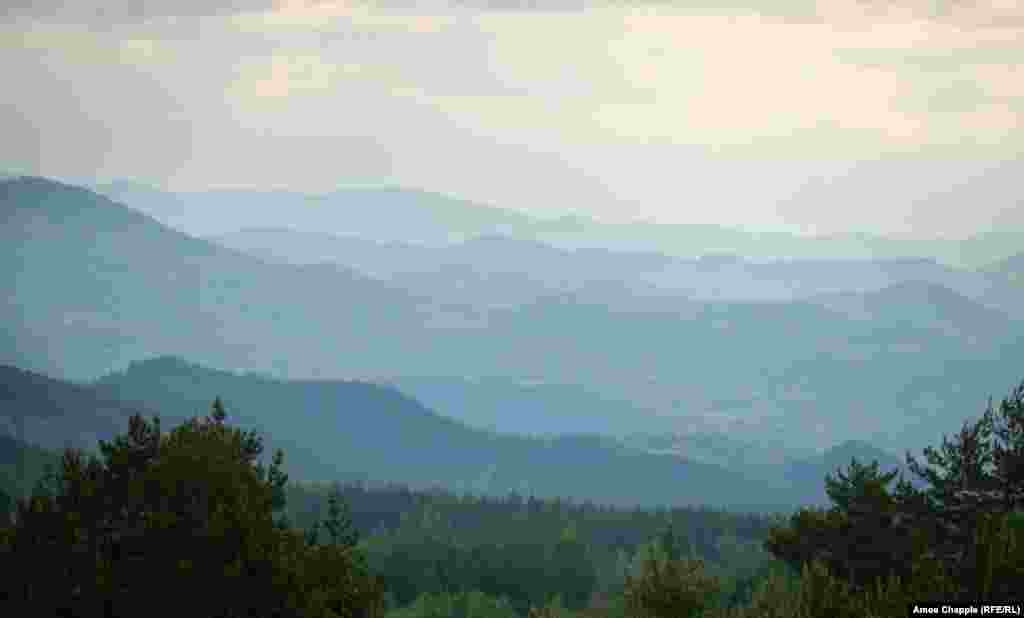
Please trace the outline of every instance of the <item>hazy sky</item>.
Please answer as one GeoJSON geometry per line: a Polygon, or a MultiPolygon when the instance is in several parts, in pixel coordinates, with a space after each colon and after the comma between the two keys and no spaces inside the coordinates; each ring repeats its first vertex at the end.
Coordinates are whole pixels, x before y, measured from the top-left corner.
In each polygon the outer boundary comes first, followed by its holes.
{"type": "Polygon", "coordinates": [[[0,68],[6,81],[0,103],[0,168],[60,177],[136,178],[174,189],[239,186],[321,191],[352,182],[385,182],[438,191],[543,214],[579,210],[601,218],[780,226],[827,233],[849,229],[898,234],[954,236],[996,225],[1024,225],[1024,1],[1011,0],[751,0],[582,3],[565,1],[264,2],[237,0],[216,8],[202,0],[79,2],[8,0],[0,10],[0,68]]]}

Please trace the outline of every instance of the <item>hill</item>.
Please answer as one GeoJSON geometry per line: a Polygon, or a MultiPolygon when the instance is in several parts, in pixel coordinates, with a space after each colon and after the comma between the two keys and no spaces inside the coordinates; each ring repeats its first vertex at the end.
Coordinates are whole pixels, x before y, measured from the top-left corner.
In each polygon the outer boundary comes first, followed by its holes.
{"type": "MultiPolygon", "coordinates": [[[[535,241],[494,234],[482,235],[440,247],[430,247],[399,243],[387,243],[356,237],[288,229],[246,229],[209,238],[212,242],[259,257],[292,264],[337,263],[423,295],[480,307],[516,305],[554,292],[578,290],[601,283],[620,282],[631,296],[661,296],[665,294],[646,282],[647,275],[674,261],[670,257],[652,253],[613,252],[600,249],[564,250],[535,241]]],[[[604,301],[614,303],[618,300],[610,294],[604,301]]]]}
{"type": "Polygon", "coordinates": [[[721,466],[749,477],[779,480],[785,478],[783,464],[814,456],[814,451],[788,447],[783,443],[764,440],[742,440],[723,432],[694,432],[686,434],[652,434],[636,433],[625,437],[623,441],[632,447],[649,452],[673,454],[691,459],[721,466]]]}
{"type": "Polygon", "coordinates": [[[813,299],[824,306],[843,313],[856,320],[876,324],[885,323],[904,330],[925,329],[933,332],[938,331],[970,337],[988,337],[1005,332],[1012,327],[1012,320],[1007,313],[980,304],[942,285],[924,281],[905,281],[873,291],[859,294],[847,293],[820,296],[813,299]]]}
{"type": "Polygon", "coordinates": [[[528,226],[533,220],[528,216],[437,193],[393,187],[352,187],[321,194],[308,194],[286,191],[268,191],[227,189],[180,193],[167,192],[128,180],[95,186],[96,191],[119,202],[126,203],[158,220],[196,235],[217,235],[232,232],[242,227],[271,228],[296,228],[311,232],[319,230],[337,230],[347,236],[392,243],[408,243],[420,245],[442,245],[454,240],[528,226]]]}
{"type": "Polygon", "coordinates": [[[705,505],[750,509],[784,509],[795,505],[787,498],[809,489],[791,487],[785,479],[772,477],[770,485],[750,468],[733,470],[690,460],[678,452],[671,455],[649,454],[597,436],[575,435],[534,438],[477,430],[438,414],[389,387],[353,381],[280,381],[264,376],[207,369],[170,356],[131,364],[129,368],[89,384],[76,384],[11,367],[0,367],[5,428],[0,434],[0,487],[11,496],[26,492],[66,445],[94,451],[98,442],[124,432],[130,414],[159,415],[167,428],[192,415],[207,413],[211,399],[223,393],[233,423],[262,433],[267,449],[284,448],[292,478],[408,484],[420,488],[438,488],[503,497],[509,492],[631,507],[635,505],[705,505]],[[659,479],[669,485],[628,482],[630,478],[659,479]],[[25,442],[15,437],[17,417],[23,421],[25,442]]]}
{"type": "MultiPolygon", "coordinates": [[[[888,287],[918,282],[943,286],[982,304],[1019,313],[1024,303],[1003,293],[1008,283],[980,272],[951,268],[929,258],[795,259],[754,260],[737,255],[719,254],[686,259],[659,253],[591,248],[566,249],[529,239],[500,235],[485,235],[440,247],[430,247],[293,229],[245,229],[210,237],[210,241],[263,258],[291,264],[336,263],[427,296],[442,297],[476,306],[513,305],[551,292],[576,291],[616,282],[629,296],[646,300],[674,296],[709,301],[792,301],[839,293],[871,293],[888,287]]],[[[611,293],[603,302],[622,302],[611,293]]]]}
{"type": "Polygon", "coordinates": [[[576,214],[545,219],[426,191],[396,187],[349,187],[322,194],[305,194],[283,191],[219,190],[185,193],[168,192],[127,180],[97,185],[96,191],[149,214],[160,221],[199,236],[223,235],[245,228],[292,228],[309,232],[333,230],[338,234],[381,242],[440,246],[479,236],[498,234],[525,240],[537,241],[563,248],[588,248],[632,252],[653,252],[684,258],[726,252],[753,258],[872,259],[930,257],[950,266],[974,267],[1013,255],[1024,242],[1021,231],[986,232],[963,239],[933,240],[899,239],[860,233],[808,236],[778,231],[748,230],[714,224],[674,224],[603,222],[576,214]]]}
{"type": "Polygon", "coordinates": [[[0,434],[18,437],[26,442],[52,450],[58,450],[68,446],[83,448],[95,448],[99,439],[108,439],[125,429],[129,417],[135,413],[151,415],[150,409],[136,403],[130,403],[102,393],[86,385],[72,383],[10,366],[0,365],[0,434]]]}
{"type": "Polygon", "coordinates": [[[256,256],[276,261],[298,265],[318,264],[327,262],[345,265],[369,276],[377,278],[390,278],[396,273],[420,270],[435,252],[435,248],[395,242],[388,243],[351,236],[340,236],[329,233],[280,228],[248,228],[208,237],[211,242],[256,256]]]}
{"type": "Polygon", "coordinates": [[[586,430],[592,433],[613,436],[620,436],[643,430],[654,433],[668,431],[674,425],[627,400],[613,400],[590,391],[583,385],[521,381],[498,377],[486,377],[475,379],[439,376],[401,376],[388,380],[394,387],[422,402],[429,407],[472,426],[504,433],[528,435],[553,435],[577,433],[586,430]]]}
{"type": "Polygon", "coordinates": [[[1013,255],[989,265],[982,270],[990,273],[1006,275],[1024,275],[1024,251],[1013,255]]]}
{"type": "MultiPolygon", "coordinates": [[[[0,433],[0,513],[4,512],[2,501],[4,493],[11,499],[29,494],[37,482],[46,472],[48,467],[57,467],[61,455],[57,451],[46,449],[24,442],[4,433],[0,433]]],[[[13,507],[13,502],[7,506],[13,507]]]]}
{"type": "MultiPolygon", "coordinates": [[[[448,296],[455,283],[431,292],[370,278],[339,264],[294,265],[269,261],[182,234],[138,212],[83,189],[40,179],[18,179],[0,183],[0,289],[0,315],[7,327],[0,335],[0,362],[70,379],[92,379],[142,358],[172,354],[210,366],[266,372],[282,378],[340,378],[387,382],[407,376],[444,376],[579,385],[604,400],[632,402],[631,410],[650,411],[677,431],[690,427],[731,432],[740,440],[771,439],[810,449],[853,437],[895,449],[937,441],[939,428],[962,418],[964,397],[1003,388],[1008,342],[1021,340],[1021,324],[974,306],[973,301],[932,288],[881,297],[883,308],[864,320],[850,308],[876,301],[858,292],[847,305],[830,307],[816,300],[776,302],[694,300],[671,295],[638,297],[625,282],[592,282],[573,290],[544,290],[527,296],[504,280],[479,277],[503,302],[479,303],[480,295],[448,296]],[[959,383],[941,377],[955,364],[966,364],[959,383]]],[[[484,239],[487,247],[509,247],[505,239],[484,239]]],[[[709,261],[711,273],[737,261],[709,261]]],[[[576,430],[593,434],[600,421],[576,430]]],[[[539,265],[514,277],[532,278],[539,265]]]]}
{"type": "Polygon", "coordinates": [[[129,417],[134,413],[153,414],[146,407],[107,396],[86,385],[75,384],[6,365],[0,365],[0,489],[11,495],[22,495],[29,492],[48,464],[58,464],[62,448],[71,447],[95,451],[99,439],[109,439],[125,431],[129,417]]]}
{"type": "Polygon", "coordinates": [[[185,353],[221,366],[267,368],[290,363],[306,373],[317,367],[345,365],[344,358],[359,358],[358,367],[387,367],[396,350],[388,342],[402,340],[409,327],[423,322],[410,295],[376,282],[337,265],[291,266],[267,262],[177,232],[140,213],[84,189],[37,178],[23,178],[0,183],[0,207],[5,223],[0,229],[0,286],[7,301],[0,307],[12,340],[0,349],[0,361],[74,379],[92,378],[137,359],[160,353],[185,353]],[[395,338],[379,338],[385,331],[395,338]]]}
{"type": "Polygon", "coordinates": [[[860,464],[869,464],[877,460],[880,470],[885,472],[896,471],[902,473],[907,480],[916,480],[907,467],[903,459],[864,441],[848,440],[833,446],[821,453],[812,457],[787,462],[784,467],[784,473],[787,479],[797,486],[807,488],[807,492],[800,501],[805,503],[826,505],[830,502],[825,492],[824,479],[827,474],[835,477],[837,470],[846,470],[854,457],[860,464]]]}
{"type": "Polygon", "coordinates": [[[353,381],[283,381],[251,374],[247,375],[208,369],[175,358],[165,357],[132,364],[128,369],[97,380],[95,387],[104,394],[141,402],[156,409],[197,411],[218,395],[224,399],[229,414],[241,425],[256,428],[268,435],[268,444],[285,445],[287,458],[296,478],[389,481],[421,487],[439,486],[459,491],[504,495],[512,491],[544,497],[560,496],[611,504],[698,504],[748,506],[787,504],[786,489],[754,483],[720,467],[627,449],[610,440],[595,436],[575,435],[541,439],[505,435],[473,429],[438,414],[389,387],[353,381]]]}

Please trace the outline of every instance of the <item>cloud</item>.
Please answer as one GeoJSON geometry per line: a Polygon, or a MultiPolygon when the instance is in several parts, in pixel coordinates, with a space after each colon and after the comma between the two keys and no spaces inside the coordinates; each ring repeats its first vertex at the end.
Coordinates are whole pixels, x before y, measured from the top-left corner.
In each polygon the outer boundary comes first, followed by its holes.
{"type": "Polygon", "coordinates": [[[278,23],[283,21],[310,26],[320,23],[316,16],[334,16],[344,12],[356,13],[441,15],[459,11],[508,14],[589,13],[609,8],[634,11],[671,11],[694,15],[753,15],[803,22],[861,25],[868,22],[904,21],[918,19],[949,22],[967,26],[1018,25],[1024,20],[1024,8],[1015,0],[774,0],[636,0],[626,2],[619,0],[596,1],[592,0],[222,0],[215,2],[196,0],[175,0],[111,1],[87,0],[71,3],[54,0],[9,0],[0,7],[0,17],[11,19],[29,18],[68,23],[129,23],[169,17],[203,17],[259,13],[278,23]]]}
{"type": "Polygon", "coordinates": [[[359,73],[359,65],[343,65],[327,63],[317,54],[296,54],[276,53],[269,58],[246,66],[242,70],[242,75],[236,84],[235,89],[250,89],[241,96],[248,96],[257,100],[296,96],[306,92],[328,91],[332,86],[336,75],[340,73],[359,73]],[[245,75],[256,71],[258,75],[245,75]]]}
{"type": "Polygon", "coordinates": [[[850,212],[819,211],[791,205],[810,174],[834,175],[861,160],[1008,161],[1024,153],[1024,20],[1018,3],[976,2],[934,11],[935,2],[865,2],[798,0],[775,2],[544,3],[423,2],[401,5],[343,1],[289,2],[107,4],[100,18],[85,2],[66,10],[95,16],[84,26],[42,3],[24,3],[20,17],[0,26],[0,67],[18,84],[0,109],[0,132],[15,137],[0,146],[0,158],[62,173],[136,175],[191,187],[212,184],[274,185],[317,190],[330,188],[349,177],[381,178],[501,204],[546,209],[586,208],[601,215],[679,219],[781,224],[816,217],[838,228],[870,215],[893,229],[935,178],[951,178],[958,166],[881,178],[898,185],[891,198],[870,194],[879,205],[850,212]]]}
{"type": "Polygon", "coordinates": [[[66,2],[62,0],[6,0],[0,8],[0,18],[7,20],[22,20],[27,19],[58,23],[86,25],[135,23],[153,19],[172,17],[196,17],[228,15],[246,11],[265,11],[274,9],[273,0],[232,0],[213,2],[202,0],[186,0],[164,1],[144,0],[140,1],[120,0],[108,1],[86,0],[75,2],[66,2]]]}

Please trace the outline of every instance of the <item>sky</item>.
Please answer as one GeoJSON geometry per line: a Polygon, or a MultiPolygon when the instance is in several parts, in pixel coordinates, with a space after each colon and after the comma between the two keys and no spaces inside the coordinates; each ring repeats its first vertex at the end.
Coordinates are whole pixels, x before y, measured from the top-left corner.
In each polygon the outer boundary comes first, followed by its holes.
{"type": "Polygon", "coordinates": [[[580,2],[569,0],[385,0],[370,2],[285,0],[60,2],[53,0],[8,0],[0,10],[0,69],[7,82],[0,104],[0,169],[64,178],[139,180],[180,192],[218,187],[280,188],[321,193],[346,184],[390,184],[441,192],[547,217],[576,211],[602,220],[712,223],[815,233],[859,231],[900,236],[953,237],[1003,226],[1024,226],[1024,3],[1017,0],[693,0],[580,2]]]}

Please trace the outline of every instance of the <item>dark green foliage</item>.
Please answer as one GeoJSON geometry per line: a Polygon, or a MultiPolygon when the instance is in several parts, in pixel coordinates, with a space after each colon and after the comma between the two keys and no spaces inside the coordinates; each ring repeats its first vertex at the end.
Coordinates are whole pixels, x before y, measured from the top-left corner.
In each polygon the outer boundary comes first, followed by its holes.
{"type": "Polygon", "coordinates": [[[785,564],[777,561],[773,561],[762,565],[748,573],[735,576],[720,578],[722,587],[719,600],[718,607],[724,609],[744,607],[749,606],[753,601],[756,593],[763,587],[765,583],[773,578],[793,578],[798,574],[785,564]]]}
{"type": "Polygon", "coordinates": [[[822,481],[828,474],[834,474],[837,469],[847,466],[853,458],[861,462],[878,462],[880,470],[886,472],[906,472],[905,466],[899,456],[878,448],[869,443],[855,440],[848,440],[833,446],[822,453],[811,457],[788,461],[784,466],[786,478],[802,487],[806,488],[801,496],[801,506],[826,506],[830,504],[830,498],[822,481]]]}
{"type": "Polygon", "coordinates": [[[453,593],[424,593],[408,606],[388,612],[385,618],[521,618],[521,614],[517,613],[506,601],[492,597],[478,591],[453,593]]]}
{"type": "Polygon", "coordinates": [[[940,448],[924,448],[925,464],[921,463],[908,454],[907,461],[913,471],[930,485],[926,493],[930,506],[950,511],[966,506],[973,506],[987,510],[994,509],[1006,512],[1024,508],[1024,404],[1024,381],[994,408],[990,403],[980,418],[973,423],[965,422],[959,433],[950,440],[944,436],[940,448]]]}
{"type": "Polygon", "coordinates": [[[371,539],[368,549],[371,564],[398,605],[406,605],[427,592],[459,592],[480,591],[490,596],[507,598],[516,611],[523,613],[531,606],[540,605],[555,595],[564,594],[570,596],[565,600],[573,607],[582,607],[587,602],[594,586],[593,566],[577,544],[566,542],[550,546],[540,543],[495,544],[467,547],[428,537],[417,540],[371,539]]]}
{"type": "Polygon", "coordinates": [[[923,465],[908,454],[907,459],[912,471],[929,484],[923,492],[904,491],[908,514],[932,535],[935,554],[948,563],[963,585],[962,595],[967,596],[975,593],[984,569],[984,557],[976,554],[979,549],[974,542],[982,518],[1021,510],[1024,506],[1024,469],[1021,465],[1024,440],[1024,381],[994,408],[990,403],[980,418],[972,423],[966,421],[959,432],[951,440],[944,436],[940,448],[925,448],[924,453],[926,461],[923,465]]]}
{"type": "Polygon", "coordinates": [[[310,533],[320,521],[318,536],[323,537],[322,519],[332,493],[338,490],[351,507],[352,519],[363,538],[370,566],[383,579],[394,606],[407,606],[426,593],[479,591],[496,598],[504,596],[515,610],[524,614],[531,607],[542,607],[558,594],[566,612],[586,606],[596,597],[617,598],[631,564],[639,565],[641,548],[670,541],[684,557],[728,556],[728,563],[713,565],[725,578],[762,571],[771,559],[759,546],[772,520],[761,515],[728,513],[704,508],[661,510],[622,509],[515,495],[498,498],[454,494],[441,491],[412,491],[402,486],[333,485],[294,485],[289,489],[292,519],[310,533]]]}
{"type": "Polygon", "coordinates": [[[315,544],[319,542],[321,528],[327,532],[329,544],[339,546],[349,550],[355,548],[359,542],[359,532],[352,519],[350,507],[341,490],[340,484],[334,483],[328,496],[328,506],[326,520],[315,520],[307,531],[307,538],[310,544],[315,544]]]}
{"type": "Polygon", "coordinates": [[[679,560],[685,557],[690,557],[691,550],[688,539],[679,536],[675,531],[671,520],[660,535],[659,538],[660,545],[667,559],[672,560],[679,560]]]}
{"type": "Polygon", "coordinates": [[[359,543],[359,534],[353,523],[349,506],[342,495],[339,486],[335,484],[328,499],[328,518],[324,523],[324,527],[329,535],[331,543],[347,548],[353,548],[359,543]]]}
{"type": "Polygon", "coordinates": [[[550,552],[548,559],[547,575],[553,586],[561,595],[568,608],[583,608],[589,599],[596,583],[596,574],[585,544],[579,539],[574,525],[569,524],[550,552]]]}
{"type": "Polygon", "coordinates": [[[137,615],[146,606],[146,615],[191,616],[361,616],[379,607],[379,589],[349,548],[311,547],[274,517],[284,506],[283,455],[277,452],[268,468],[258,462],[263,448],[259,436],[227,426],[222,407],[215,405],[212,417],[195,418],[164,435],[158,418],[149,424],[139,416],[131,417],[128,432],[100,445],[101,458],[66,449],[59,470],[42,482],[32,497],[18,504],[16,522],[7,530],[0,560],[9,576],[1,583],[0,600],[8,610],[31,606],[34,615],[115,616],[137,615]],[[162,590],[184,592],[160,596],[159,607],[153,607],[155,584],[162,590]]]}
{"type": "Polygon", "coordinates": [[[226,412],[219,396],[214,399],[212,406],[212,417],[215,422],[222,423],[226,418],[226,412]]]}
{"type": "Polygon", "coordinates": [[[830,509],[802,510],[790,519],[789,525],[773,528],[765,545],[768,550],[790,564],[804,569],[797,593],[775,592],[793,601],[789,612],[775,615],[846,615],[889,616],[899,612],[904,602],[930,599],[1014,599],[1020,593],[1024,570],[1019,491],[1024,481],[1019,463],[1024,434],[1021,403],[1024,382],[994,410],[991,404],[979,420],[965,423],[953,439],[943,438],[940,448],[925,448],[926,465],[907,455],[909,468],[926,483],[921,490],[902,479],[890,491],[896,473],[880,473],[876,464],[864,466],[853,460],[848,470],[826,479],[826,488],[833,505],[830,509]]]}
{"type": "Polygon", "coordinates": [[[1021,584],[1024,580],[1024,529],[1007,514],[982,513],[976,527],[973,556],[975,561],[974,569],[969,572],[973,578],[964,588],[967,594],[973,594],[977,598],[1015,598],[1023,593],[1021,584]]]}
{"type": "Polygon", "coordinates": [[[896,472],[881,473],[877,462],[864,466],[854,459],[846,472],[838,469],[835,476],[827,475],[825,481],[826,491],[834,506],[828,509],[801,509],[790,518],[789,525],[772,529],[765,548],[798,570],[815,561],[821,561],[834,574],[857,586],[862,586],[891,575],[906,575],[916,554],[923,551],[920,538],[913,529],[903,525],[897,511],[899,504],[889,487],[896,478],[896,472]]]}
{"type": "Polygon", "coordinates": [[[998,414],[993,417],[993,434],[995,441],[992,461],[993,467],[991,475],[997,492],[1002,496],[1004,502],[1002,508],[1007,511],[1024,508],[1024,382],[1022,382],[1009,395],[1000,402],[998,414]]]}
{"type": "Polygon", "coordinates": [[[888,488],[896,478],[896,472],[880,473],[877,461],[865,467],[853,459],[847,472],[837,471],[836,476],[826,476],[826,491],[841,516],[837,535],[831,539],[834,555],[826,559],[834,574],[849,580],[854,586],[864,586],[878,579],[893,575],[906,576],[912,563],[924,549],[915,530],[903,524],[898,514],[898,502],[888,488]]]}
{"type": "Polygon", "coordinates": [[[824,485],[832,507],[800,509],[782,526],[770,527],[775,519],[696,509],[627,510],[510,495],[502,499],[334,483],[320,491],[288,484],[280,451],[266,468],[257,461],[264,447],[256,434],[227,427],[224,403],[215,399],[210,415],[162,434],[158,419],[151,424],[133,416],[128,433],[100,446],[101,458],[66,449],[58,469],[38,478],[32,498],[19,504],[15,524],[0,531],[2,565],[26,564],[5,581],[1,597],[9,608],[28,601],[45,611],[103,616],[145,603],[142,591],[152,579],[219,601],[202,606],[190,596],[170,599],[153,612],[194,615],[353,616],[383,611],[385,587],[392,616],[636,618],[668,616],[816,618],[826,616],[883,618],[902,613],[911,600],[1012,596],[1024,577],[1024,516],[1011,510],[1018,474],[1019,388],[1002,405],[931,453],[929,468],[915,466],[926,482],[923,489],[856,459],[826,477],[824,485]],[[747,547],[760,543],[796,571],[795,577],[747,547]]]}
{"type": "Polygon", "coordinates": [[[719,586],[717,579],[706,575],[702,561],[652,557],[643,562],[640,573],[637,577],[627,576],[624,593],[626,610],[636,618],[690,618],[696,616],[705,606],[709,605],[719,586]]]}
{"type": "Polygon", "coordinates": [[[257,461],[264,448],[256,434],[227,427],[225,406],[218,398],[206,419],[193,419],[165,436],[158,423],[132,417],[128,433],[100,446],[101,458],[66,449],[59,468],[39,478],[31,499],[18,504],[15,524],[0,530],[0,562],[20,565],[1,590],[8,608],[29,601],[44,611],[106,616],[145,603],[142,591],[151,579],[220,600],[211,605],[194,605],[192,596],[171,599],[156,609],[174,614],[233,616],[251,610],[267,616],[350,616],[383,611],[385,586],[393,616],[637,618],[667,616],[816,618],[820,616],[888,617],[903,612],[908,601],[1015,595],[1024,576],[1024,516],[1014,511],[1020,419],[1019,387],[1008,399],[930,454],[929,467],[911,466],[926,480],[922,488],[856,459],[824,480],[831,507],[800,509],[784,525],[771,528],[772,518],[728,514],[705,509],[629,510],[511,495],[501,499],[334,483],[320,491],[288,484],[280,451],[266,468],[257,461]],[[744,548],[760,542],[798,574],[791,576],[762,554],[744,548]]]}
{"type": "MultiPolygon", "coordinates": [[[[512,543],[539,541],[552,544],[558,540],[570,521],[574,526],[577,537],[590,547],[634,550],[640,545],[665,532],[667,523],[683,549],[707,558],[723,536],[733,536],[741,541],[761,543],[776,518],[755,513],[737,513],[703,507],[681,507],[669,509],[630,509],[510,493],[502,497],[461,494],[437,489],[419,490],[396,484],[345,483],[338,488],[351,511],[354,524],[364,538],[382,530],[425,530],[429,525],[444,524],[437,529],[468,544],[488,543],[500,538],[512,543]]],[[[300,528],[308,529],[321,515],[334,484],[308,484],[292,484],[288,489],[289,515],[300,528]]]]}
{"type": "Polygon", "coordinates": [[[10,436],[0,435],[0,490],[8,494],[12,499],[28,495],[38,480],[45,474],[48,467],[52,467],[60,462],[60,453],[23,442],[10,436]]]}
{"type": "Polygon", "coordinates": [[[10,523],[10,518],[13,512],[15,504],[15,499],[1,488],[0,489],[0,526],[7,525],[10,523]]]}
{"type": "Polygon", "coordinates": [[[834,509],[803,508],[792,515],[787,525],[774,528],[765,543],[765,549],[798,571],[805,565],[822,558],[822,555],[831,556],[834,552],[833,545],[844,522],[843,514],[834,509]]]}

